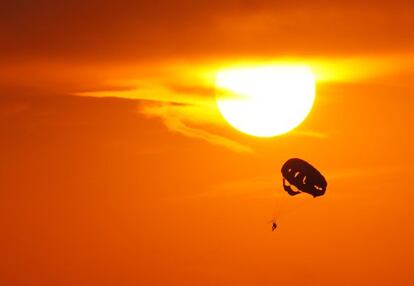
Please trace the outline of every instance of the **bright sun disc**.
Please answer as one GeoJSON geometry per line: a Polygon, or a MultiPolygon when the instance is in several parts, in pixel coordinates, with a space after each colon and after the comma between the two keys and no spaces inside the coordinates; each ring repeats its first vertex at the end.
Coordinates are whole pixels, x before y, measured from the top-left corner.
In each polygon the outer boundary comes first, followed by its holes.
{"type": "Polygon", "coordinates": [[[306,67],[274,66],[270,67],[248,68],[225,70],[217,73],[216,78],[216,101],[219,109],[224,118],[235,128],[244,133],[260,137],[271,137],[285,133],[295,128],[306,118],[312,107],[315,97],[315,79],[311,70],[306,67]]]}

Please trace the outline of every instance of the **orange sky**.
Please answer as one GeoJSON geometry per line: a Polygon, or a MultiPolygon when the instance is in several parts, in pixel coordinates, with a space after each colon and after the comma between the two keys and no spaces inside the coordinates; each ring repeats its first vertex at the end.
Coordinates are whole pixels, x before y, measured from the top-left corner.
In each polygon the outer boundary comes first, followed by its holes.
{"type": "Polygon", "coordinates": [[[0,223],[0,285],[367,285],[410,285],[414,283],[412,268],[414,232],[412,226],[414,195],[410,187],[414,169],[411,163],[414,159],[412,129],[414,100],[413,5],[410,1],[256,1],[83,1],[30,1],[19,0],[0,4],[0,223]],[[214,73],[226,67],[274,64],[281,62],[308,64],[317,75],[317,98],[310,115],[297,129],[280,137],[261,139],[238,133],[225,122],[214,105],[214,73]],[[290,157],[299,157],[310,161],[326,175],[328,188],[325,196],[315,199],[304,196],[289,197],[281,189],[280,166],[290,157]],[[268,222],[277,213],[280,229],[272,233],[268,222]]]}

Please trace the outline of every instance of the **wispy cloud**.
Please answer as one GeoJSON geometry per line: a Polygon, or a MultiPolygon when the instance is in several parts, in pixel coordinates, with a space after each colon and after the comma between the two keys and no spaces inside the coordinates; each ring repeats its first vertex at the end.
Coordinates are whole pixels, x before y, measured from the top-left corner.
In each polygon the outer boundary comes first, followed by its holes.
{"type": "Polygon", "coordinates": [[[140,100],[139,112],[146,116],[161,119],[169,130],[175,132],[179,133],[185,136],[202,140],[214,145],[221,146],[240,153],[253,153],[253,149],[245,145],[221,135],[208,131],[208,126],[223,126],[225,123],[220,116],[214,101],[214,96],[212,92],[209,95],[209,89],[191,87],[169,86],[164,85],[158,84],[143,86],[140,88],[131,90],[86,92],[76,94],[78,95],[96,97],[116,97],[140,100]]]}
{"type": "MultiPolygon", "coordinates": [[[[183,114],[190,113],[194,109],[198,109],[198,106],[177,105],[166,103],[162,104],[150,105],[145,105],[139,110],[144,114],[161,118],[169,130],[179,133],[188,137],[200,139],[204,140],[214,145],[222,146],[237,152],[244,153],[253,153],[253,149],[247,146],[230,139],[207,131],[200,128],[190,126],[186,121],[192,121],[187,118],[183,118],[183,114]]],[[[203,117],[199,118],[194,121],[204,121],[203,117]]]]}
{"type": "MultiPolygon", "coordinates": [[[[77,95],[95,97],[113,97],[131,99],[140,101],[139,112],[146,116],[161,119],[170,131],[179,133],[185,136],[198,139],[242,153],[253,153],[253,148],[220,134],[217,130],[229,127],[221,115],[215,103],[214,88],[214,71],[217,67],[208,66],[196,68],[185,65],[172,65],[165,71],[161,67],[159,72],[150,73],[146,76],[142,75],[141,80],[128,78],[123,81],[116,81],[111,84],[121,86],[118,90],[115,89],[77,93],[77,95]],[[130,89],[121,88],[129,85],[130,89]]],[[[327,138],[326,134],[310,130],[298,130],[291,131],[292,136],[308,137],[319,139],[327,138]]]]}

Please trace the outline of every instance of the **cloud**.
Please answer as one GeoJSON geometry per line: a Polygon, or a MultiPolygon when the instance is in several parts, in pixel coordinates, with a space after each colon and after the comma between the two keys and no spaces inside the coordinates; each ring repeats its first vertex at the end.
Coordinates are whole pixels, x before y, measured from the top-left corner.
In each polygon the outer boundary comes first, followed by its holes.
{"type": "MultiPolygon", "coordinates": [[[[228,126],[226,122],[221,117],[214,103],[208,102],[193,104],[181,104],[166,102],[156,102],[158,103],[145,102],[139,109],[141,113],[151,117],[160,117],[169,130],[176,132],[189,137],[201,139],[215,145],[222,146],[237,152],[244,153],[254,153],[253,149],[245,145],[225,137],[209,132],[199,126],[205,126],[212,125],[221,127],[228,126]]],[[[308,137],[318,139],[325,139],[329,136],[320,132],[295,130],[291,132],[293,136],[308,137]]]]}
{"type": "Polygon", "coordinates": [[[214,145],[221,146],[240,153],[253,153],[253,149],[245,145],[220,135],[207,131],[207,126],[223,126],[225,123],[219,113],[215,104],[214,97],[210,94],[205,94],[207,89],[200,87],[167,86],[160,83],[153,83],[137,89],[117,91],[104,91],[76,93],[76,95],[94,97],[114,97],[140,100],[139,111],[143,115],[154,118],[160,118],[169,130],[183,135],[189,137],[203,140],[214,145]]]}
{"type": "Polygon", "coordinates": [[[322,55],[351,55],[378,52],[412,51],[414,46],[412,9],[414,5],[409,1],[378,1],[374,3],[357,1],[224,1],[214,0],[208,1],[170,0],[138,1],[127,0],[115,1],[96,1],[92,0],[54,1],[41,0],[37,1],[21,0],[17,1],[2,1],[0,8],[0,39],[2,46],[1,61],[36,59],[65,59],[71,63],[74,59],[83,62],[107,62],[121,61],[130,62],[134,60],[147,61],[162,58],[209,58],[241,56],[322,55]]]}
{"type": "MultiPolygon", "coordinates": [[[[247,146],[230,139],[207,131],[200,128],[190,126],[183,117],[179,110],[183,110],[187,109],[191,112],[194,106],[178,105],[167,103],[162,104],[150,105],[144,105],[140,110],[144,115],[160,117],[163,121],[169,130],[179,133],[188,137],[200,139],[208,142],[214,145],[225,147],[234,151],[242,153],[253,153],[253,149],[247,146]]],[[[198,120],[195,121],[203,121],[198,113],[193,114],[197,114],[198,120]]],[[[185,110],[184,114],[189,112],[185,110]]]]}
{"type": "MultiPolygon", "coordinates": [[[[114,88],[110,90],[94,91],[75,93],[76,95],[92,97],[112,97],[139,100],[139,113],[150,117],[161,119],[170,131],[177,132],[188,137],[200,139],[215,145],[222,146],[237,152],[246,153],[253,153],[252,148],[222,135],[218,130],[228,128],[228,124],[221,115],[216,105],[214,93],[214,76],[219,67],[212,65],[192,64],[176,64],[142,69],[135,79],[126,77],[120,80],[121,76],[113,80],[112,84],[120,86],[118,90],[114,88]],[[121,86],[133,86],[127,90],[121,86]]],[[[310,130],[296,130],[290,133],[295,136],[323,139],[327,138],[326,134],[310,130]]]]}

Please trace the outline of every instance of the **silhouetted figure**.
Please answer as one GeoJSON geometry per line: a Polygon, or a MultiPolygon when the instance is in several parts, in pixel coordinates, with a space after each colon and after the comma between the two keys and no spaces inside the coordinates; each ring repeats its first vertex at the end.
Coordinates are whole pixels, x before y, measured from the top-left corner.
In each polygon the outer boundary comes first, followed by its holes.
{"type": "Polygon", "coordinates": [[[277,227],[277,225],[274,221],[272,224],[272,231],[274,231],[277,227]]]}

